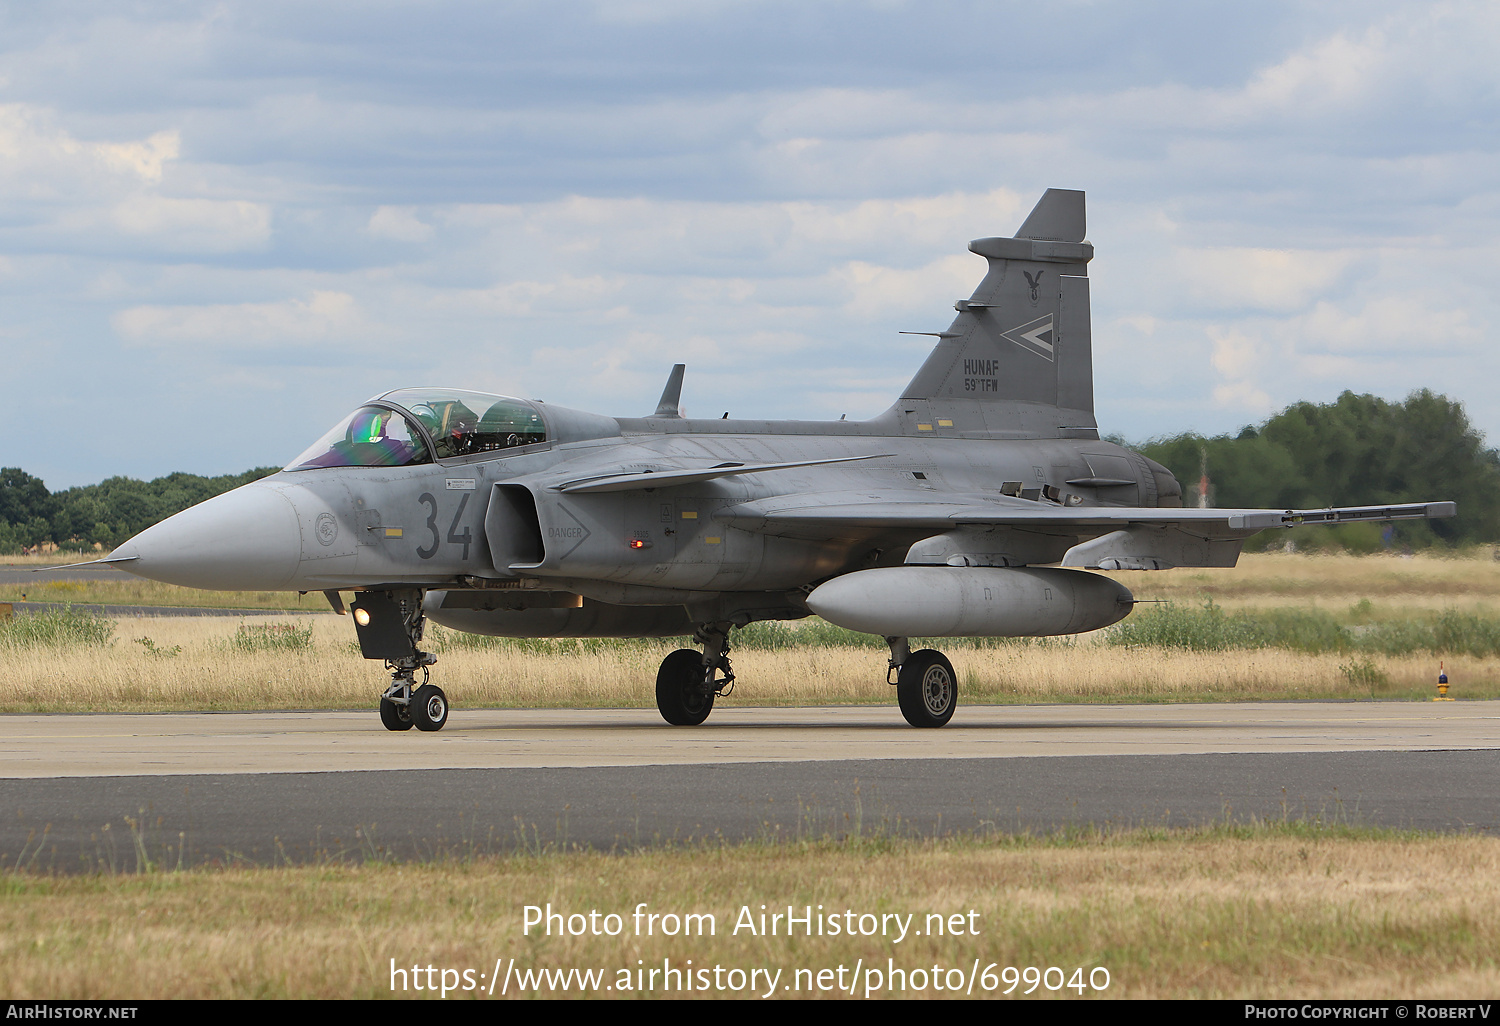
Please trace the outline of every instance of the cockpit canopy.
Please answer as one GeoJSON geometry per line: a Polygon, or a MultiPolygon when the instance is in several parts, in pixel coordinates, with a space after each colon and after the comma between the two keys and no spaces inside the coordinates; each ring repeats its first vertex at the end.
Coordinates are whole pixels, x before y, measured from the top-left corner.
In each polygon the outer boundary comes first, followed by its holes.
{"type": "Polygon", "coordinates": [[[382,395],[350,414],[286,467],[288,471],[348,466],[399,467],[511,449],[547,441],[546,426],[538,408],[523,400],[463,390],[417,388],[399,390],[382,395]]]}

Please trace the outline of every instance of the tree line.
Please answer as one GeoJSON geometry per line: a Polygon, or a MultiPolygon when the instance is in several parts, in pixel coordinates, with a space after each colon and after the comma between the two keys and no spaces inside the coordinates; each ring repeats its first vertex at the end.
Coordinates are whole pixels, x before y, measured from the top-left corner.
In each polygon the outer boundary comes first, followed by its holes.
{"type": "Polygon", "coordinates": [[[148,482],[117,476],[94,485],[80,486],[52,493],[42,481],[18,468],[0,468],[0,553],[12,554],[51,542],[64,547],[94,547],[112,548],[139,532],[194,504],[276,472],[276,467],[261,467],[238,474],[209,477],[177,472],[148,482]]]}
{"type": "Polygon", "coordinates": [[[1247,426],[1237,434],[1210,437],[1188,434],[1156,439],[1134,448],[1167,467],[1183,485],[1185,505],[1197,505],[1203,469],[1207,470],[1209,504],[1215,507],[1304,508],[1389,504],[1420,501],[1456,501],[1459,515],[1451,519],[1374,524],[1263,533],[1251,541],[1261,547],[1287,540],[1365,550],[1394,546],[1424,547],[1500,541],[1500,453],[1486,447],[1458,401],[1421,389],[1399,403],[1346,391],[1332,404],[1295,403],[1258,426],[1247,426]]]}
{"type": "MultiPolygon", "coordinates": [[[[1367,550],[1393,545],[1418,547],[1500,541],[1500,453],[1487,447],[1458,402],[1422,389],[1399,404],[1346,391],[1330,404],[1297,403],[1259,425],[1246,427],[1234,436],[1175,435],[1132,446],[1168,468],[1183,485],[1185,505],[1196,505],[1203,471],[1208,471],[1210,505],[1223,507],[1310,508],[1439,500],[1457,501],[1459,516],[1448,520],[1400,522],[1391,526],[1358,524],[1335,528],[1263,533],[1251,542],[1262,547],[1294,536],[1298,542],[1367,550]]],[[[61,546],[112,547],[161,520],[210,497],[274,473],[276,468],[265,467],[212,478],[178,472],[147,482],[120,477],[51,494],[40,480],[17,468],[0,469],[0,554],[52,542],[61,546]]]]}

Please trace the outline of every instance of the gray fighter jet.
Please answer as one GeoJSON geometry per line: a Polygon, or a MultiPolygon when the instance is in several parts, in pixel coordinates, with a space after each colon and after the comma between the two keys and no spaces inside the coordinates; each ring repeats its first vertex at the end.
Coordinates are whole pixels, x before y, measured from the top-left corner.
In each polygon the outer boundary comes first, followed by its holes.
{"type": "Polygon", "coordinates": [[[700,725],[734,680],[729,655],[733,627],[818,614],[836,625],[885,637],[901,712],[914,727],[941,727],[955,712],[958,677],[940,651],[909,649],[910,637],[1066,635],[1108,627],[1131,612],[1132,595],[1116,581],[1088,570],[1233,567],[1245,539],[1261,530],[1304,524],[1451,516],[1453,503],[1301,511],[1182,508],[1180,484],[1159,463],[1100,439],[1094,414],[1084,194],[1049,189],[1014,236],[970,242],[989,269],[891,408],[864,422],[685,419],[678,410],[684,367],[674,367],[654,414],[637,418],[606,417],[533,401],[449,388],[408,388],[381,394],[350,414],[279,473],[186,510],[129,540],[101,561],[153,580],[209,589],[322,591],[340,614],[348,590],[361,653],[392,671],[378,708],[387,729],[439,730],[449,716],[446,695],[427,678],[436,657],[420,648],[427,620],[466,632],[513,637],[667,637],[691,634],[701,649],[674,650],[661,664],[655,688],[659,710],[669,724],[700,725]]]}

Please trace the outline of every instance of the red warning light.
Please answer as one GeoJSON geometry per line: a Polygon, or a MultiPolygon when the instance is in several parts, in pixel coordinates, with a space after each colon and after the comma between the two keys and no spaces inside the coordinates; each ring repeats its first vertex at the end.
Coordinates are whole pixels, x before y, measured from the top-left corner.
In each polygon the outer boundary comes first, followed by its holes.
{"type": "Polygon", "coordinates": [[[647,546],[647,542],[642,539],[634,539],[629,542],[631,549],[642,549],[647,546]]]}

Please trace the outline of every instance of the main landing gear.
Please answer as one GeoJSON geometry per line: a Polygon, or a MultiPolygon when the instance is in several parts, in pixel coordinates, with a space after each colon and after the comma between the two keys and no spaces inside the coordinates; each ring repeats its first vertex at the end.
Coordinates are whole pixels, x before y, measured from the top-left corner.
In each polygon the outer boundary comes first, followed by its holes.
{"type": "MultiPolygon", "coordinates": [[[[728,623],[701,624],[693,637],[703,650],[679,649],[669,654],[660,665],[655,686],[658,711],[670,725],[695,726],[703,723],[712,711],[715,698],[731,693],[735,677],[729,662],[728,623]]],[[[949,660],[939,651],[928,649],[911,652],[907,637],[886,637],[891,653],[886,680],[896,686],[899,707],[908,724],[921,728],[943,727],[952,718],[957,705],[957,677],[949,660]]]]}
{"type": "Polygon", "coordinates": [[[702,624],[694,634],[694,640],[703,646],[701,652],[691,649],[680,649],[671,653],[663,660],[657,676],[656,698],[659,711],[668,724],[694,727],[704,722],[712,710],[715,698],[729,694],[733,690],[734,675],[730,666],[728,636],[731,623],[702,624]]]}
{"type": "Polygon", "coordinates": [[[896,685],[899,708],[910,725],[921,728],[941,727],[951,719],[956,708],[957,689],[956,676],[949,660],[939,651],[928,649],[911,652],[907,637],[892,636],[885,638],[891,649],[887,681],[896,685]],[[890,675],[896,673],[896,680],[891,682],[890,675]]]}

